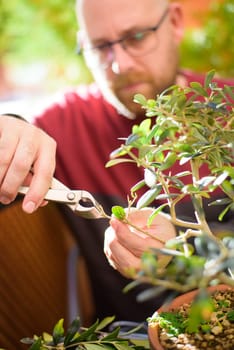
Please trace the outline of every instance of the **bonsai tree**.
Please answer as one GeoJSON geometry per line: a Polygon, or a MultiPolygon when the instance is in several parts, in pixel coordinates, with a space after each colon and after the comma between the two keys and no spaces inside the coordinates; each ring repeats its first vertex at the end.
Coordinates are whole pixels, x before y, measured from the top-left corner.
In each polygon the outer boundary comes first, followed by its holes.
{"type": "MultiPolygon", "coordinates": [[[[136,280],[127,287],[127,290],[142,282],[149,282],[152,287],[147,291],[140,295],[139,299],[156,296],[166,289],[182,293],[198,288],[205,291],[208,286],[216,284],[226,284],[234,287],[233,273],[234,269],[234,240],[233,231],[225,230],[225,223],[221,235],[212,230],[207,221],[204,200],[209,200],[209,206],[220,206],[219,220],[221,221],[234,210],[234,115],[234,93],[233,88],[228,86],[220,87],[214,81],[214,71],[210,71],[207,75],[203,86],[196,82],[191,83],[189,87],[183,88],[174,85],[154,99],[147,100],[141,95],[135,95],[135,103],[140,103],[145,110],[147,118],[140,124],[133,127],[132,133],[118,149],[113,152],[107,166],[112,166],[124,162],[133,162],[144,169],[144,178],[132,187],[129,202],[130,207],[134,205],[138,208],[157,205],[148,219],[149,227],[156,215],[165,209],[169,212],[171,221],[177,228],[178,236],[168,241],[163,249],[153,249],[142,255],[142,270],[132,275],[136,280]],[[188,197],[194,209],[195,219],[185,220],[177,216],[177,205],[188,197]],[[171,260],[167,268],[160,268],[158,255],[170,256],[171,260]],[[139,190],[143,191],[143,195],[138,195],[139,190]]],[[[131,225],[124,209],[120,207],[114,207],[113,212],[116,217],[131,225]]]]}

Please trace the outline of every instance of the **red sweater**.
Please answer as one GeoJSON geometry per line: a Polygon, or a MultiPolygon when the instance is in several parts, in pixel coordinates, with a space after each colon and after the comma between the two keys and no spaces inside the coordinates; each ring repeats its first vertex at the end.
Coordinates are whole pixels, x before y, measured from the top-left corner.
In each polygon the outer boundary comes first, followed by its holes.
{"type": "MultiPolygon", "coordinates": [[[[131,164],[123,164],[106,169],[105,165],[109,158],[110,153],[120,145],[118,138],[128,136],[131,132],[132,126],[136,124],[136,120],[130,120],[119,114],[102,96],[96,85],[77,89],[79,90],[66,93],[61,100],[53,104],[35,119],[35,123],[53,137],[57,142],[57,156],[56,177],[72,189],[84,189],[93,193],[108,212],[113,205],[124,205],[131,186],[142,179],[142,170],[131,164]]],[[[69,219],[72,223],[77,240],[88,265],[97,311],[96,317],[100,318],[115,314],[117,319],[142,320],[149,316],[153,309],[160,305],[161,300],[137,304],[136,299],[137,290],[131,293],[123,294],[122,289],[128,282],[109,266],[103,253],[103,235],[105,228],[109,223],[104,220],[86,220],[78,218],[68,211],[69,219]]],[[[204,77],[186,71],[185,76],[188,82],[195,81],[203,83],[204,77]]],[[[189,216],[189,204],[182,208],[182,215],[189,216]]],[[[213,213],[215,219],[217,214],[213,213]]]]}

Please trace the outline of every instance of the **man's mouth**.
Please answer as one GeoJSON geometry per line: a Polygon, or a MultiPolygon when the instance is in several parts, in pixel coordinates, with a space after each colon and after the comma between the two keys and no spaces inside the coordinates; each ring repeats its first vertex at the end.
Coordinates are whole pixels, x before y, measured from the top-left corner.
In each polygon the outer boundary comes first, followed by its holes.
{"type": "Polygon", "coordinates": [[[139,82],[134,82],[123,84],[123,85],[118,87],[118,90],[122,92],[123,93],[135,93],[140,92],[141,88],[143,84],[143,82],[141,82],[137,81],[139,82]]]}

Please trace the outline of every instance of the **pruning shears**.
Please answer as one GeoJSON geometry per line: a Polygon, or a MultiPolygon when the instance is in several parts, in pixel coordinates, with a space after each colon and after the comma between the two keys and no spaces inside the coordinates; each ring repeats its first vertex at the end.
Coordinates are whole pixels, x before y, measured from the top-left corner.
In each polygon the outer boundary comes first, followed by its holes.
{"type": "MultiPolygon", "coordinates": [[[[44,198],[45,200],[52,201],[65,204],[69,207],[78,215],[84,218],[91,219],[95,219],[104,218],[105,214],[102,206],[98,203],[90,192],[83,190],[72,190],[67,187],[57,179],[53,178],[50,188],[46,194],[44,198]]],[[[21,194],[26,194],[30,188],[28,186],[20,186],[18,193],[21,194]]]]}

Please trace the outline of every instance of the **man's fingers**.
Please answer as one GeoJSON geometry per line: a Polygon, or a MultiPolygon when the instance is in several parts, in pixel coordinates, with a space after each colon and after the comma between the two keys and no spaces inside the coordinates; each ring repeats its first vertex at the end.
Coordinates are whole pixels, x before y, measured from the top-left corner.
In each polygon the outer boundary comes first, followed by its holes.
{"type": "Polygon", "coordinates": [[[29,186],[29,190],[24,199],[23,204],[23,209],[27,212],[31,213],[42,203],[46,192],[50,186],[55,167],[55,160],[56,144],[54,140],[41,130],[30,124],[10,117],[3,117],[0,121],[0,202],[7,204],[14,200],[18,192],[18,187],[26,182],[29,186]],[[33,174],[29,177],[29,173],[33,167],[33,174]]]}
{"type": "Polygon", "coordinates": [[[36,210],[39,206],[44,205],[44,198],[51,184],[51,183],[55,168],[55,158],[56,146],[55,142],[51,139],[46,139],[47,142],[42,144],[38,155],[33,164],[33,172],[31,182],[29,188],[29,190],[25,196],[23,203],[23,208],[26,212],[30,213],[36,210]]]}
{"type": "Polygon", "coordinates": [[[31,168],[33,162],[35,158],[36,150],[36,145],[33,144],[31,140],[28,137],[24,139],[19,141],[14,152],[14,154],[9,164],[5,174],[4,173],[4,178],[1,187],[1,194],[6,197],[10,201],[14,200],[17,193],[18,188],[22,183],[28,174],[31,168]]]}
{"type": "MultiPolygon", "coordinates": [[[[116,239],[120,242],[122,246],[131,251],[133,255],[137,257],[141,257],[142,253],[151,247],[153,247],[157,245],[157,247],[162,247],[163,245],[160,241],[156,241],[156,240],[146,235],[141,233],[139,234],[136,230],[132,230],[129,226],[115,219],[112,219],[110,223],[114,230],[116,235],[116,239]]],[[[133,220],[134,224],[136,223],[133,220]]]]}
{"type": "Polygon", "coordinates": [[[115,233],[112,227],[110,227],[106,230],[105,235],[104,248],[104,252],[110,265],[114,268],[118,270],[121,274],[127,277],[130,277],[132,269],[138,271],[140,267],[140,259],[136,257],[127,249],[120,244],[116,238],[115,233]]]}

